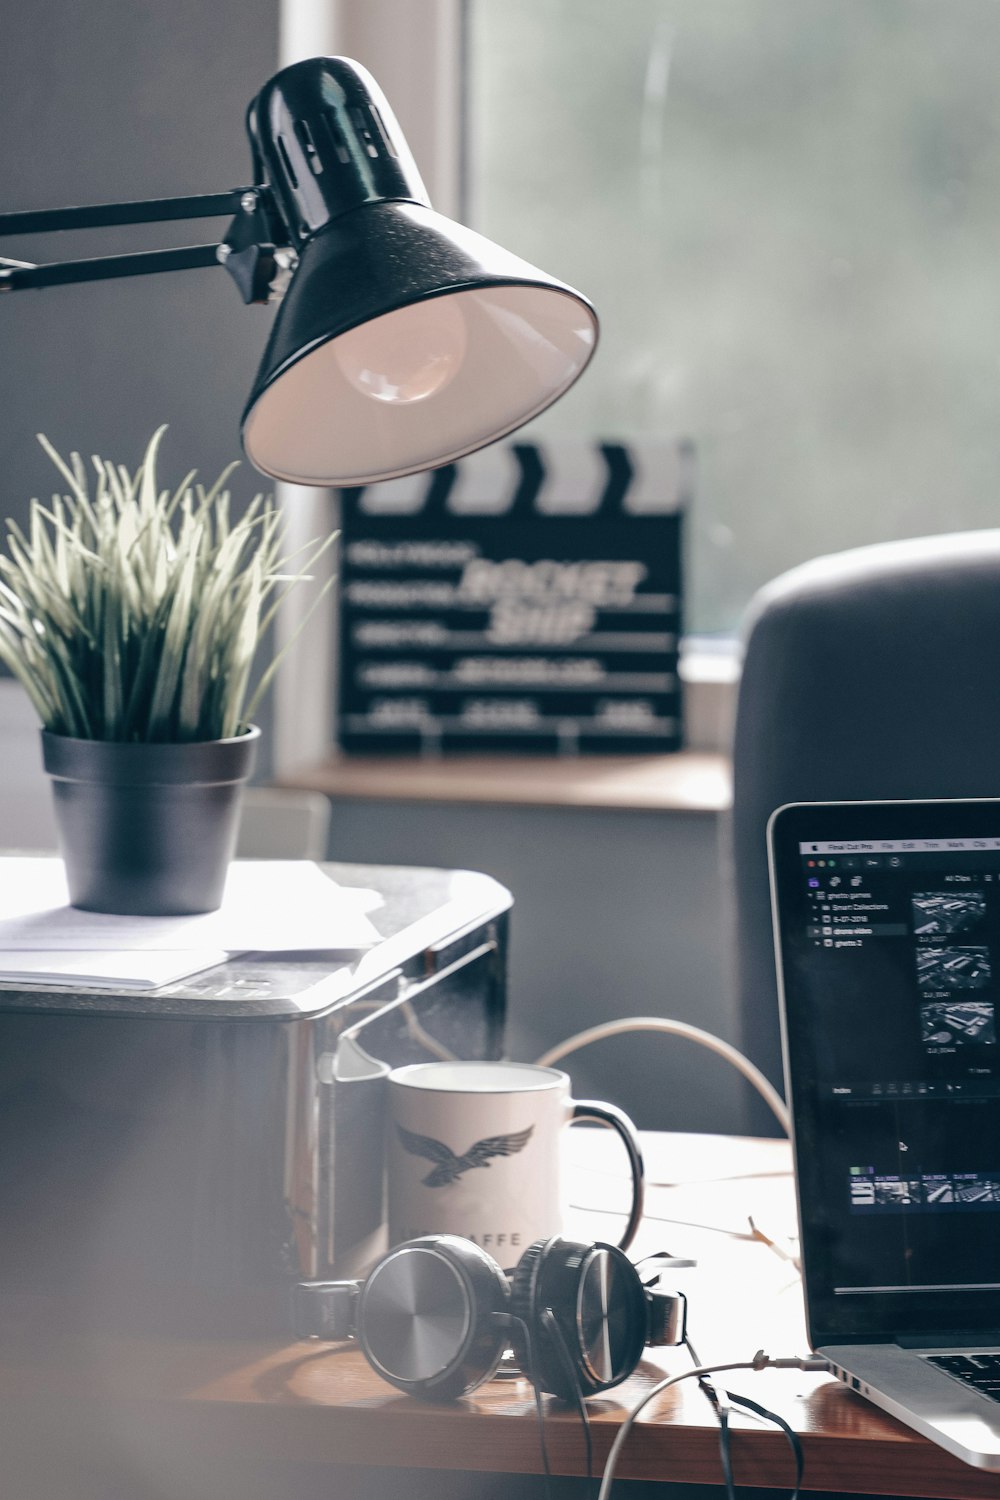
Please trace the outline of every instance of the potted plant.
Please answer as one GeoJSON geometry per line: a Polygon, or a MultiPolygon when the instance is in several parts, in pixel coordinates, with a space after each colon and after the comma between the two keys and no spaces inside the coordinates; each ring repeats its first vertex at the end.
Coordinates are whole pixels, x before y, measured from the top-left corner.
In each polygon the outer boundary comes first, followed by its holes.
{"type": "Polygon", "coordinates": [[[33,499],[27,532],[7,521],[7,556],[0,555],[0,657],[26,690],[42,721],[43,761],[53,781],[57,825],[72,904],[93,911],[174,915],[218,907],[236,840],[242,786],[252,773],[259,734],[252,717],[284,653],[274,656],[250,694],[254,658],[285,594],[303,578],[334,537],[308,545],[295,568],[282,554],[282,518],[271,502],[258,495],[239,519],[230,518],[229,467],[206,490],[190,471],[173,490],[160,489],[155,471],[163,427],[153,435],[137,472],[96,457],[93,489],[78,453],[67,464],[44,437],[38,438],[69,488],[48,507],[33,499]]]}

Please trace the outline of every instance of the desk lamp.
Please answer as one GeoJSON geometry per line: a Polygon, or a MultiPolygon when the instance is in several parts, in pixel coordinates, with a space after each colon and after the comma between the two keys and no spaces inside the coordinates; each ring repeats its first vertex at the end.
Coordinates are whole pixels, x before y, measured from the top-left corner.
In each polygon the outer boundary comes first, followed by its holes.
{"type": "Polygon", "coordinates": [[[278,302],[278,311],[241,423],[242,445],[255,468],[275,478],[307,486],[369,485],[455,460],[513,431],[555,401],[583,371],[597,343],[597,316],[584,296],[434,210],[389,104],[367,70],[345,58],[316,58],[289,66],[266,83],[247,111],[255,185],[225,193],[0,215],[0,235],[236,214],[222,243],[37,265],[0,258],[0,292],[221,264],[231,273],[246,303],[278,302]]]}

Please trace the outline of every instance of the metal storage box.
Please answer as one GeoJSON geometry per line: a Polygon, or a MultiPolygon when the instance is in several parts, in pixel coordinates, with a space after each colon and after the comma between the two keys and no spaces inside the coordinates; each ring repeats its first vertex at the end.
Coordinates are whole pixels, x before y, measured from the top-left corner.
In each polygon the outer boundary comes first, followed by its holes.
{"type": "Polygon", "coordinates": [[[179,985],[142,995],[76,990],[0,987],[0,1315],[27,1310],[79,1326],[159,1328],[181,1332],[254,1332],[287,1328],[287,1284],[297,1278],[354,1274],[379,1251],[384,1240],[383,1127],[385,1076],[391,1066],[439,1057],[500,1057],[504,1019],[509,893],[489,877],[471,872],[330,864],[322,867],[342,886],[373,888],[383,900],[369,915],[382,940],[362,957],[297,960],[248,953],[179,985]]]}

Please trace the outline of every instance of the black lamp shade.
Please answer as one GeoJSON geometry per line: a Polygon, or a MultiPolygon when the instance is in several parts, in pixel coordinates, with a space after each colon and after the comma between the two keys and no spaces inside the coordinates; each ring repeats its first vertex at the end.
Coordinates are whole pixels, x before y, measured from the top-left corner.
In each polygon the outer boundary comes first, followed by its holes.
{"type": "Polygon", "coordinates": [[[459,458],[516,429],[557,399],[583,371],[597,343],[597,318],[581,294],[428,207],[418,176],[403,179],[409,155],[385,99],[364,71],[343,59],[317,59],[280,73],[257,102],[261,150],[271,175],[284,175],[277,197],[298,243],[299,261],[275,322],[243,419],[243,444],[255,467],[276,478],[306,485],[360,485],[395,478],[459,458]],[[340,151],[318,161],[324,145],[319,123],[309,122],[310,92],[321,98],[325,121],[331,118],[331,78],[346,97],[336,118],[340,151]],[[348,134],[361,116],[359,98],[378,122],[353,150],[348,134]],[[297,162],[293,149],[304,140],[309,153],[297,162]],[[318,183],[328,196],[316,207],[318,183]]]}
{"type": "Polygon", "coordinates": [[[277,478],[304,484],[360,485],[396,477],[458,458],[514,430],[559,397],[584,369],[596,343],[596,319],[585,299],[486,240],[416,203],[372,203],[335,221],[302,248],[300,264],[278,314],[243,421],[243,444],[254,466],[277,478]]]}

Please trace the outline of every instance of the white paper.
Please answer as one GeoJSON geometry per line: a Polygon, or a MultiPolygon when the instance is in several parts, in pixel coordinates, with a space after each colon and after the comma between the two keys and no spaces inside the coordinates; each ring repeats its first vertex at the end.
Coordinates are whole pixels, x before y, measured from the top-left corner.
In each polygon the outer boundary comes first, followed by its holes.
{"type": "Polygon", "coordinates": [[[160,952],[146,949],[136,953],[68,950],[39,952],[28,950],[0,952],[0,983],[124,990],[148,990],[174,983],[225,962],[229,955],[221,950],[160,952]]]}
{"type": "Polygon", "coordinates": [[[0,856],[0,966],[3,952],[57,950],[117,952],[194,950],[312,952],[359,952],[376,945],[380,936],[365,913],[380,902],[376,893],[338,886],[310,862],[275,860],[235,861],[230,867],[223,902],[217,912],[179,917],[120,916],[82,911],[70,906],[62,861],[58,857],[0,856]]]}

